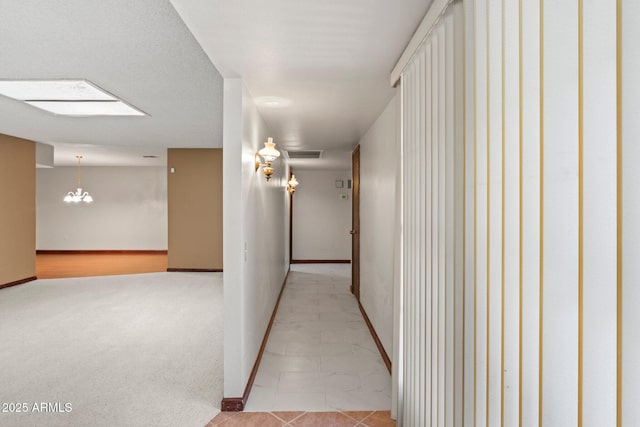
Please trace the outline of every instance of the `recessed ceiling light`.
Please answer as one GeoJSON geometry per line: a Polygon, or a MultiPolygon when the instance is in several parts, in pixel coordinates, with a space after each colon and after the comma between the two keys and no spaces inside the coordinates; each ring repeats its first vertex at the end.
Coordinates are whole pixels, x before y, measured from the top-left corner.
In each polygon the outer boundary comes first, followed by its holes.
{"type": "Polygon", "coordinates": [[[273,96],[265,96],[261,97],[255,98],[255,105],[275,108],[279,108],[288,106],[292,104],[291,100],[285,98],[273,96]]]}
{"type": "Polygon", "coordinates": [[[132,106],[88,81],[81,79],[65,79],[61,80],[0,80],[0,94],[26,103],[30,105],[57,115],[63,115],[80,117],[95,116],[146,116],[144,112],[132,106]]]}
{"type": "Polygon", "coordinates": [[[96,86],[85,80],[0,80],[0,94],[12,98],[23,101],[45,100],[54,101],[113,101],[118,99],[96,86]]]}
{"type": "Polygon", "coordinates": [[[144,113],[128,105],[121,101],[32,101],[26,101],[26,103],[33,106],[58,115],[79,116],[144,116],[144,113]]]}

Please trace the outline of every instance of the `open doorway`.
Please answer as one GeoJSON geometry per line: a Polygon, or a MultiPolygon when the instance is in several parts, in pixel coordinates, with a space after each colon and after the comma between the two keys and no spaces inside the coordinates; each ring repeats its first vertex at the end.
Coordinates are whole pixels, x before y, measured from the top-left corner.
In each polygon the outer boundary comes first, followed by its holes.
{"type": "Polygon", "coordinates": [[[36,276],[41,279],[139,273],[167,271],[167,199],[166,150],[149,151],[157,157],[146,162],[135,150],[61,144],[55,147],[56,159],[53,167],[36,167],[36,276]],[[76,187],[81,187],[92,196],[93,202],[68,203],[63,200],[69,191],[75,191],[76,187]],[[82,166],[78,163],[76,155],[82,155],[82,166]]]}
{"type": "Polygon", "coordinates": [[[349,232],[351,228],[351,204],[352,192],[349,184],[351,180],[351,173],[349,169],[331,170],[312,170],[295,168],[295,174],[299,183],[292,198],[291,207],[291,264],[347,264],[351,262],[351,241],[349,232]]]}

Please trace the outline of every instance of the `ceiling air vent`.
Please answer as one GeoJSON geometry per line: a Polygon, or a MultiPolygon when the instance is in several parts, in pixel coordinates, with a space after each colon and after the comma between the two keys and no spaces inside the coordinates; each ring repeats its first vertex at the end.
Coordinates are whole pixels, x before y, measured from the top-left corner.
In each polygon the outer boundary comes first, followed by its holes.
{"type": "Polygon", "coordinates": [[[298,151],[287,151],[288,159],[317,159],[321,158],[323,151],[321,150],[302,150],[298,151]]]}

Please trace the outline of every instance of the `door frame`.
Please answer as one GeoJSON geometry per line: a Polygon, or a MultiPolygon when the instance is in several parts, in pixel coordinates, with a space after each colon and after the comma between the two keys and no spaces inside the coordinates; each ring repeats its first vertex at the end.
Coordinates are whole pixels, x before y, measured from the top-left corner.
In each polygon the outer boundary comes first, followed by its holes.
{"type": "Polygon", "coordinates": [[[351,291],[358,301],[360,301],[360,220],[359,212],[360,204],[360,194],[359,189],[360,185],[360,145],[357,145],[352,153],[352,225],[350,233],[352,238],[352,245],[351,264],[352,268],[351,291]]]}

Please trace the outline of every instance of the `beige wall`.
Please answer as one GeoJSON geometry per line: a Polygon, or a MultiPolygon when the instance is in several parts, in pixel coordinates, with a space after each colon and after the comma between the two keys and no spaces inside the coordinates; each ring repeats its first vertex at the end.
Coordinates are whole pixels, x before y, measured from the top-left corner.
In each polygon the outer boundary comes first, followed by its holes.
{"type": "Polygon", "coordinates": [[[223,269],[222,185],[222,149],[168,149],[168,267],[183,269],[223,269]],[[172,167],[176,172],[171,173],[172,167]]]}
{"type": "Polygon", "coordinates": [[[35,236],[36,226],[35,203],[35,144],[31,141],[0,134],[0,201],[0,257],[0,285],[6,284],[35,276],[35,236]]]}

